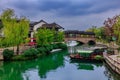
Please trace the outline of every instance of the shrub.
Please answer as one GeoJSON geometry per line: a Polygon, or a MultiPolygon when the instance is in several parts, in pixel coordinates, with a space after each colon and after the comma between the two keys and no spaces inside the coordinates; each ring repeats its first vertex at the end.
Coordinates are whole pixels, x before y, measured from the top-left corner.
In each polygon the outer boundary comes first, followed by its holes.
{"type": "Polygon", "coordinates": [[[67,45],[62,43],[59,43],[55,45],[59,46],[57,47],[62,49],[64,50],[67,49],[67,45]]]}
{"type": "Polygon", "coordinates": [[[5,49],[3,52],[4,61],[5,60],[9,60],[13,57],[14,53],[14,51],[13,50],[5,49]]]}
{"type": "Polygon", "coordinates": [[[41,47],[37,48],[37,49],[40,54],[45,54],[46,50],[46,48],[44,47],[41,47]]]}
{"type": "Polygon", "coordinates": [[[54,49],[55,49],[59,48],[57,44],[52,44],[53,48],[54,49]]]}
{"type": "Polygon", "coordinates": [[[96,55],[95,58],[97,60],[102,60],[104,58],[102,56],[98,55],[96,55]]]}
{"type": "Polygon", "coordinates": [[[53,45],[47,45],[44,47],[48,50],[46,51],[51,51],[53,49],[53,45]]]}
{"type": "Polygon", "coordinates": [[[39,52],[38,53],[37,49],[31,48],[29,49],[25,51],[24,51],[23,55],[26,57],[36,57],[39,52]]]}
{"type": "Polygon", "coordinates": [[[27,60],[25,59],[27,58],[22,55],[17,55],[13,57],[12,56],[12,60],[27,60]]]}

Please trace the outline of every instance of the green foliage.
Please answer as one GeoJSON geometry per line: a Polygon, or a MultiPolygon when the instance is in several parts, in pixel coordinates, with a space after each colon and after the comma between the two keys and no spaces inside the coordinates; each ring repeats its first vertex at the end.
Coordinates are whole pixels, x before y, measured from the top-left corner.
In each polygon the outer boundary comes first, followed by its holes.
{"type": "Polygon", "coordinates": [[[35,36],[36,36],[36,40],[38,45],[40,46],[44,46],[49,44],[53,42],[54,38],[53,33],[50,29],[43,28],[45,29],[39,29],[35,36]]]}
{"type": "Polygon", "coordinates": [[[53,48],[51,45],[46,45],[48,46],[45,46],[37,48],[37,49],[39,52],[41,54],[46,55],[44,54],[49,54],[50,52],[53,48]]]}
{"type": "Polygon", "coordinates": [[[63,42],[64,38],[64,33],[61,31],[57,31],[59,32],[55,32],[58,34],[55,34],[55,38],[56,40],[54,41],[59,42],[63,42]]]}
{"type": "Polygon", "coordinates": [[[9,60],[13,57],[14,53],[14,51],[13,50],[5,49],[3,52],[4,61],[5,60],[9,60]]]}
{"type": "Polygon", "coordinates": [[[62,43],[55,44],[59,47],[57,48],[59,48],[63,50],[67,49],[67,45],[62,43]]]}
{"type": "Polygon", "coordinates": [[[90,32],[94,32],[96,37],[98,40],[105,39],[106,38],[105,33],[104,27],[101,27],[97,28],[96,26],[92,26],[94,27],[88,29],[87,31],[90,32]]]}
{"type": "Polygon", "coordinates": [[[7,8],[9,9],[5,9],[1,15],[0,17],[1,19],[5,19],[10,20],[10,19],[15,17],[15,14],[13,9],[11,9],[7,8]]]}
{"type": "Polygon", "coordinates": [[[58,49],[59,48],[64,50],[68,49],[67,48],[66,44],[60,43],[56,43],[58,44],[53,44],[47,45],[40,47],[37,48],[37,49],[39,53],[40,54],[41,54],[45,55],[50,53],[50,51],[52,51],[54,49],[58,49]]]}
{"type": "Polygon", "coordinates": [[[56,44],[52,44],[53,48],[54,49],[58,49],[60,47],[56,44]]]}
{"type": "Polygon", "coordinates": [[[15,15],[14,10],[10,9],[8,9],[4,10],[5,11],[1,14],[1,18],[4,28],[3,30],[5,38],[4,40],[4,44],[8,45],[9,47],[9,45],[14,46],[12,45],[17,45],[17,47],[18,49],[20,44],[25,42],[26,38],[28,37],[29,29],[29,20],[24,17],[19,18],[15,15]]]}
{"type": "Polygon", "coordinates": [[[24,50],[23,56],[28,57],[34,57],[32,58],[37,57],[37,54],[40,53],[36,50],[38,49],[31,48],[29,49],[25,51],[24,50]]]}
{"type": "Polygon", "coordinates": [[[51,45],[47,45],[44,47],[48,50],[46,51],[51,51],[53,48],[54,47],[50,44],[51,45]]]}
{"type": "Polygon", "coordinates": [[[41,54],[45,54],[46,50],[46,48],[44,47],[41,47],[37,48],[37,49],[40,55],[41,54]]]}
{"type": "Polygon", "coordinates": [[[28,58],[26,58],[22,55],[15,55],[17,56],[13,56],[12,59],[13,60],[26,60],[28,58]]]}
{"type": "Polygon", "coordinates": [[[104,58],[102,56],[98,55],[96,55],[95,58],[97,60],[102,60],[104,58]]]}
{"type": "Polygon", "coordinates": [[[44,46],[52,44],[54,42],[62,42],[64,39],[64,33],[60,31],[55,31],[54,29],[52,30],[44,28],[40,29],[39,29],[35,36],[36,36],[38,46],[44,46]]]}
{"type": "Polygon", "coordinates": [[[114,34],[117,39],[117,43],[120,43],[120,16],[117,16],[117,20],[113,26],[113,28],[114,34]]]}

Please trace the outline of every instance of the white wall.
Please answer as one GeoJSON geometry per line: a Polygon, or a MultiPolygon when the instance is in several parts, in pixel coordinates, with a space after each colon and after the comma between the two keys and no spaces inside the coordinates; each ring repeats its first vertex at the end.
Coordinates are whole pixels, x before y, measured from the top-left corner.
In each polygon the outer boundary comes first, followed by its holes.
{"type": "Polygon", "coordinates": [[[44,24],[47,24],[44,22],[39,22],[41,23],[36,24],[33,29],[35,31],[39,28],[44,24]]]}

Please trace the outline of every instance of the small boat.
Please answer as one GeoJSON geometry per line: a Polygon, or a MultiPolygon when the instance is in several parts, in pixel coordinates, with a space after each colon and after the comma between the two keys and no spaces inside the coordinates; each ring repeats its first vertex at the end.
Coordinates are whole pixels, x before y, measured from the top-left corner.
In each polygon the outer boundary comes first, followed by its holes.
{"type": "Polygon", "coordinates": [[[73,59],[86,60],[91,60],[89,61],[96,60],[103,60],[103,50],[97,49],[93,50],[87,49],[89,50],[77,50],[77,53],[75,54],[70,54],[70,58],[73,59]]]}
{"type": "Polygon", "coordinates": [[[102,55],[96,55],[96,54],[93,54],[91,53],[90,55],[88,52],[87,54],[83,53],[82,54],[78,53],[77,54],[70,54],[70,57],[72,60],[74,59],[74,60],[89,60],[89,61],[97,60],[98,61],[98,60],[103,60],[102,55]],[[98,56],[99,58],[97,58],[98,56]],[[84,55],[83,55],[84,54],[84,55]]]}

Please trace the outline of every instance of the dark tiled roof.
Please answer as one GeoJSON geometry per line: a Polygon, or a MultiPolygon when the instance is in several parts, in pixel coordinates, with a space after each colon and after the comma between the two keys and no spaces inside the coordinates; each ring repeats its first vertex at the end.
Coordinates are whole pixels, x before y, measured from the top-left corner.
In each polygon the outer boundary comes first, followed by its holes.
{"type": "Polygon", "coordinates": [[[65,31],[65,34],[76,34],[89,35],[94,35],[96,34],[92,32],[88,32],[76,30],[69,30],[65,31]]]}
{"type": "Polygon", "coordinates": [[[55,23],[50,23],[52,24],[43,24],[42,27],[50,28],[61,29],[65,29],[59,25],[55,23]]]}
{"type": "Polygon", "coordinates": [[[48,23],[43,20],[41,20],[37,22],[30,22],[30,27],[32,27],[37,24],[41,22],[44,22],[46,24],[48,23]]]}

